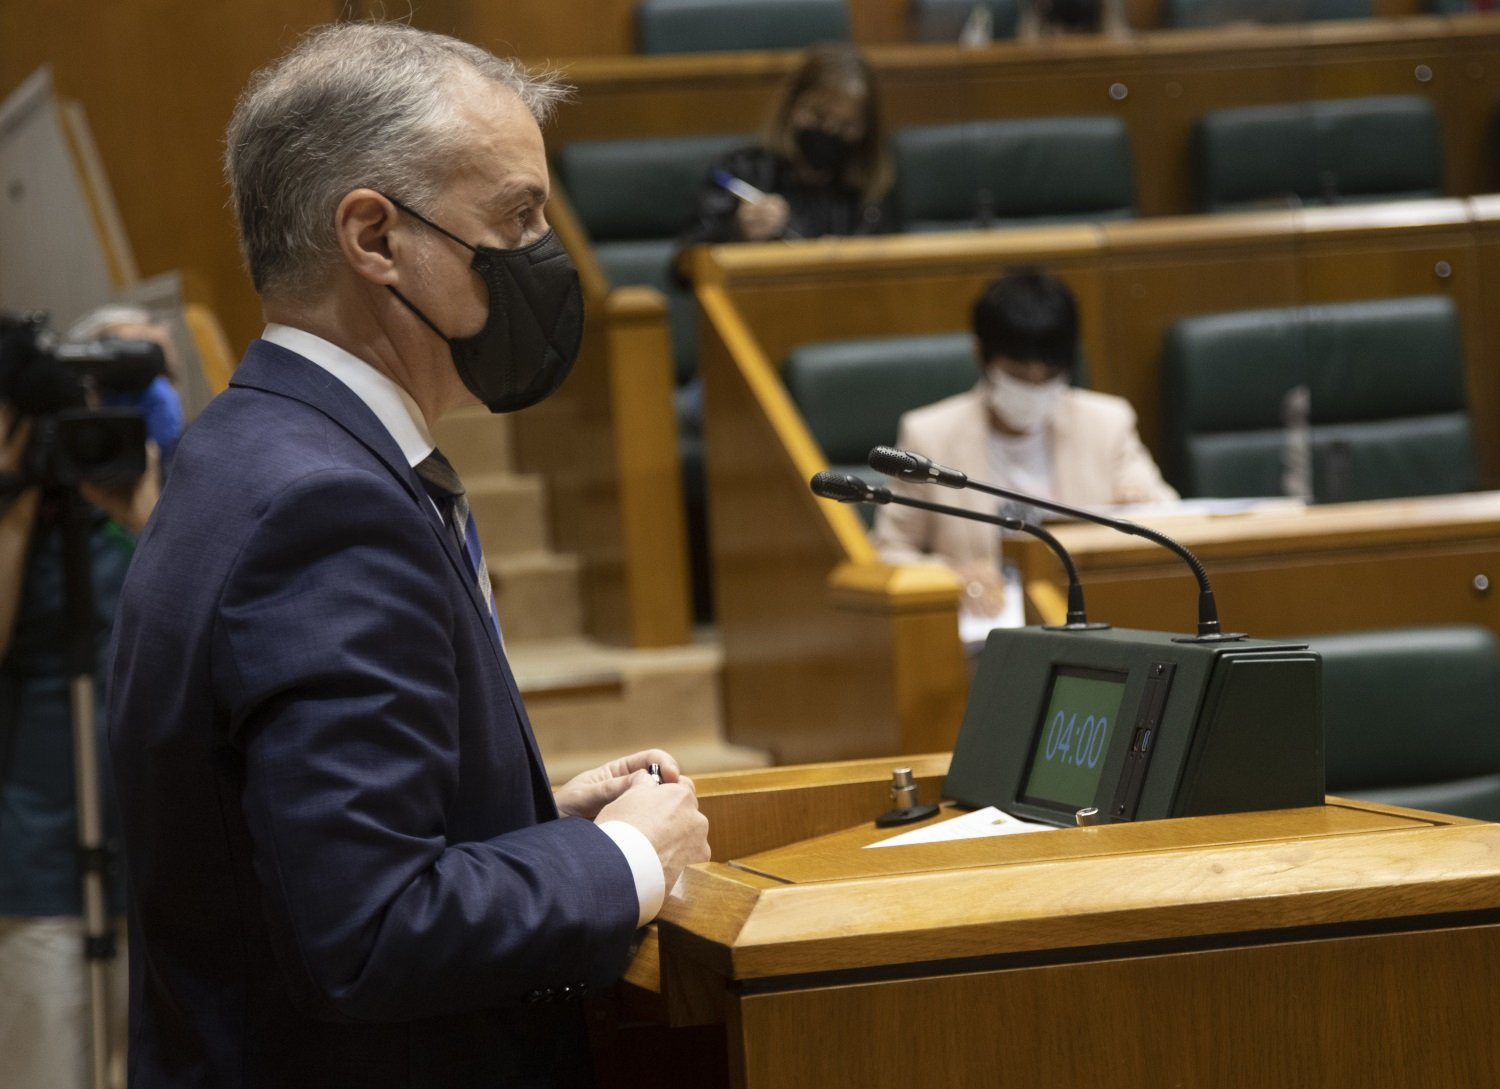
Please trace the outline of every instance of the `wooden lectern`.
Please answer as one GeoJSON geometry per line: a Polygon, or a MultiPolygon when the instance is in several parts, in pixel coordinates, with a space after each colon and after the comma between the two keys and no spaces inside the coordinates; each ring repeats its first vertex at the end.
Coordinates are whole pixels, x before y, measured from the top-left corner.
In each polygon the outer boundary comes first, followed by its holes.
{"type": "Polygon", "coordinates": [[[911,765],[927,801],[936,798],[948,760],[934,756],[708,776],[698,784],[719,859],[689,871],[629,970],[599,1066],[602,1084],[729,1085],[742,1089],[984,1087],[1153,1089],[1473,1087],[1500,1083],[1500,825],[1333,798],[1319,807],[1055,830],[989,839],[865,849],[901,829],[876,829],[893,765],[911,765]],[[650,1075],[613,1080],[634,1032],[649,1034],[650,1075]],[[720,1042],[703,1058],[705,1034],[720,1042]],[[675,1038],[700,1043],[678,1053],[675,1038]]]}

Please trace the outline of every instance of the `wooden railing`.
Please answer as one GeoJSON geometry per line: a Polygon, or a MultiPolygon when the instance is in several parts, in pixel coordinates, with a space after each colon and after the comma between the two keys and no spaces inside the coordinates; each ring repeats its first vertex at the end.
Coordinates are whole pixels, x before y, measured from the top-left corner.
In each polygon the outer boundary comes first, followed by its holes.
{"type": "Polygon", "coordinates": [[[673,376],[664,298],[651,288],[612,288],[605,279],[564,196],[556,194],[546,212],[578,266],[585,299],[586,318],[583,348],[574,372],[558,392],[542,404],[515,417],[516,453],[523,469],[545,473],[550,485],[552,543],[560,550],[578,555],[583,564],[584,618],[587,633],[602,640],[641,648],[679,645],[690,641],[691,629],[681,474],[672,407],[673,376]]]}

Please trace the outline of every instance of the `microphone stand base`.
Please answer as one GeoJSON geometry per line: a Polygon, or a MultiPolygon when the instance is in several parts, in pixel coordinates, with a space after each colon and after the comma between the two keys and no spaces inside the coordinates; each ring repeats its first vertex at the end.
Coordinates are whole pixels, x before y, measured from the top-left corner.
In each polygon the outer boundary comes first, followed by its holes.
{"type": "Polygon", "coordinates": [[[1095,631],[1112,629],[1112,625],[1102,622],[1073,622],[1060,625],[1043,625],[1041,630],[1052,631],[1095,631]]]}
{"type": "Polygon", "coordinates": [[[939,806],[930,804],[923,804],[904,809],[893,809],[881,815],[874,820],[877,827],[888,827],[911,823],[931,817],[939,811],[939,806]]]}
{"type": "Polygon", "coordinates": [[[1174,637],[1172,641],[1178,643],[1212,643],[1238,641],[1248,638],[1246,633],[1221,632],[1203,635],[1174,637]]]}

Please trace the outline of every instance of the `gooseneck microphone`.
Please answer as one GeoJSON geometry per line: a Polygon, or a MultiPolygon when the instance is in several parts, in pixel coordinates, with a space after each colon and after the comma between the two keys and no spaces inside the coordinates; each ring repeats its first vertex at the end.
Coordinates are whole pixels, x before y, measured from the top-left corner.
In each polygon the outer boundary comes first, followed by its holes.
{"type": "Polygon", "coordinates": [[[1073,560],[1055,536],[1040,526],[1018,519],[1001,515],[989,515],[947,505],[932,503],[894,494],[889,489],[871,484],[851,474],[823,470],[811,477],[810,488],[816,495],[846,503],[865,502],[879,505],[890,504],[902,505],[994,525],[1013,531],[1025,532],[1043,541],[1054,551],[1066,571],[1069,584],[1066,624],[1048,625],[1047,630],[1100,630],[1110,628],[1108,624],[1087,621],[1082,587],[1073,560]]]}
{"type": "Polygon", "coordinates": [[[1197,643],[1244,639],[1243,633],[1222,633],[1212,588],[1203,565],[1187,548],[1166,535],[1135,523],[971,480],[961,471],[937,464],[919,454],[887,446],[877,446],[867,455],[870,467],[886,475],[918,483],[929,483],[955,489],[972,488],[987,494],[1049,510],[1066,516],[1101,525],[1129,535],[1145,538],[1175,553],[1189,565],[1197,581],[1199,590],[1197,643]]]}

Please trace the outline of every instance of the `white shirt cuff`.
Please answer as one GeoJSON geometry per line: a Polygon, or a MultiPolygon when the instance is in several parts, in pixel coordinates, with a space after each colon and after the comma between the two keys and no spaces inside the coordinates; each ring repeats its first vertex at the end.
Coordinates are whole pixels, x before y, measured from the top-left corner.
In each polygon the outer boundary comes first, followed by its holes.
{"type": "Polygon", "coordinates": [[[665,895],[664,871],[655,849],[645,834],[634,826],[624,821],[613,820],[600,823],[598,827],[610,836],[625,857],[633,875],[639,906],[638,926],[644,926],[657,916],[662,906],[665,895]]]}

